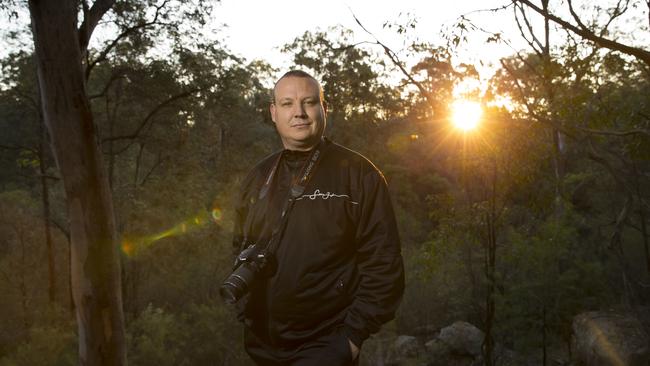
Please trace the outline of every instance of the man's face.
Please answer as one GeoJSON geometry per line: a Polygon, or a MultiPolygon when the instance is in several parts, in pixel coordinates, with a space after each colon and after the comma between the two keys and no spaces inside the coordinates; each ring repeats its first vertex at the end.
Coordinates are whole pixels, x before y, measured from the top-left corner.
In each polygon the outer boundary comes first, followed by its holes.
{"type": "Polygon", "coordinates": [[[326,110],[321,100],[318,82],[310,78],[289,76],[282,79],[277,83],[274,93],[274,102],[270,108],[272,119],[286,149],[304,151],[311,149],[319,142],[325,128],[326,110]]]}

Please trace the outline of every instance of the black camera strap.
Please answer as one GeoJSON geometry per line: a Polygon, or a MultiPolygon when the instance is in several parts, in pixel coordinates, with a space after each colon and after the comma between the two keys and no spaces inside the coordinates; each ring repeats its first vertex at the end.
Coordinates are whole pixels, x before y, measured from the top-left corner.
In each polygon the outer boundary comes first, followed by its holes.
{"type": "MultiPolygon", "coordinates": [[[[292,209],[296,199],[302,196],[308,184],[315,172],[324,150],[328,143],[323,137],[321,140],[314,148],[311,152],[308,159],[303,166],[297,179],[293,181],[289,190],[288,196],[283,205],[279,223],[276,225],[266,246],[263,250],[272,255],[276,250],[288,221],[289,214],[292,209]]],[[[282,156],[281,152],[276,161],[274,166],[269,173],[264,185],[260,191],[259,198],[262,199],[267,195],[274,177],[277,172],[282,156]]]]}

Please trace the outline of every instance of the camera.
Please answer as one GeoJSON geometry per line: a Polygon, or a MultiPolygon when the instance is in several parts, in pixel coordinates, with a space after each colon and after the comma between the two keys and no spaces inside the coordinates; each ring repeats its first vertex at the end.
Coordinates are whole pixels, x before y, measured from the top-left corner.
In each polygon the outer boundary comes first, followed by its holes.
{"type": "Polygon", "coordinates": [[[270,261],[270,256],[266,251],[261,249],[255,244],[251,244],[238,255],[235,262],[234,270],[222,284],[219,290],[222,299],[228,304],[235,304],[250,290],[251,286],[255,280],[265,269],[270,261]]]}

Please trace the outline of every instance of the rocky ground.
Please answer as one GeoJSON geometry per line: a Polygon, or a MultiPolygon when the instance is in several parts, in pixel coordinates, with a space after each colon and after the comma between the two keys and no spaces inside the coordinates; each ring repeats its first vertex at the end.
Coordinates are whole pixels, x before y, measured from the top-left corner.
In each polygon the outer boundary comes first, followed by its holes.
{"type": "MultiPolygon", "coordinates": [[[[583,366],[650,366],[650,308],[631,311],[618,311],[612,310],[588,312],[577,315],[573,322],[572,358],[565,352],[550,352],[548,365],[583,366]]],[[[450,325],[439,329],[429,326],[423,326],[416,329],[409,335],[396,335],[390,331],[381,333],[365,343],[361,364],[376,366],[480,366],[485,364],[481,350],[485,333],[473,325],[463,321],[457,321],[450,325]]],[[[518,354],[497,344],[494,351],[496,366],[511,366],[540,365],[541,359],[518,354]]]]}

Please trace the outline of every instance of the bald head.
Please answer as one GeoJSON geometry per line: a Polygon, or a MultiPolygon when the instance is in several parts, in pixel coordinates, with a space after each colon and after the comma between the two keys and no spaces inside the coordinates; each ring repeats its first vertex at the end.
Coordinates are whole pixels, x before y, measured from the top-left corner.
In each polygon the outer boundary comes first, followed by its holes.
{"type": "Polygon", "coordinates": [[[276,103],[278,97],[277,92],[278,85],[283,79],[291,77],[311,79],[318,86],[319,92],[320,101],[325,104],[324,93],[322,86],[319,81],[310,74],[304,71],[300,70],[290,70],[283,75],[278,79],[274,85],[272,99],[271,98],[272,104],[276,103]]]}

